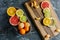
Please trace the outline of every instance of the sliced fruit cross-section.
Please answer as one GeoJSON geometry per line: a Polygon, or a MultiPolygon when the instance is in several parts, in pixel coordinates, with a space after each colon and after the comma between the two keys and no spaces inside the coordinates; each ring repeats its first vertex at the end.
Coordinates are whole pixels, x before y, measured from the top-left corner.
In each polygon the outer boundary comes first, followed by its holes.
{"type": "Polygon", "coordinates": [[[10,24],[14,26],[17,26],[19,22],[19,20],[17,16],[12,16],[9,20],[10,24]]]}
{"type": "Polygon", "coordinates": [[[46,17],[46,18],[43,19],[43,23],[45,26],[49,26],[51,23],[51,19],[46,17]]]}
{"type": "Polygon", "coordinates": [[[19,17],[22,17],[24,13],[25,12],[21,9],[19,9],[16,11],[16,15],[19,17]]]}
{"type": "Polygon", "coordinates": [[[13,7],[9,7],[7,10],[7,14],[10,16],[14,16],[16,12],[16,9],[13,7]]]}
{"type": "Polygon", "coordinates": [[[26,16],[22,16],[20,19],[21,22],[26,22],[27,20],[26,16]]]}
{"type": "Polygon", "coordinates": [[[45,8],[49,8],[49,6],[50,6],[48,1],[43,1],[41,4],[41,8],[44,9],[45,8]]]}

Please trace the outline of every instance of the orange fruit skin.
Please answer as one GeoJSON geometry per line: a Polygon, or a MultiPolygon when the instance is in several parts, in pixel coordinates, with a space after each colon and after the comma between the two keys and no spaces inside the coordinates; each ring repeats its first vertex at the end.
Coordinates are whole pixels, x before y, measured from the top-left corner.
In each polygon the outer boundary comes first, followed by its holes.
{"type": "Polygon", "coordinates": [[[10,16],[14,16],[16,12],[16,8],[14,7],[9,7],[7,10],[7,14],[10,16]]]}
{"type": "Polygon", "coordinates": [[[22,29],[19,25],[18,28],[18,30],[21,30],[22,29]]]}
{"type": "Polygon", "coordinates": [[[20,34],[24,35],[26,33],[24,29],[20,29],[19,33],[20,31],[20,34]]]}
{"type": "Polygon", "coordinates": [[[29,27],[27,26],[24,28],[27,33],[29,31],[29,27]]]}
{"type": "Polygon", "coordinates": [[[24,28],[26,32],[29,31],[30,25],[28,22],[24,22],[24,28]]]}
{"type": "Polygon", "coordinates": [[[24,26],[26,27],[26,26],[30,27],[30,24],[28,22],[24,22],[24,26]]]}

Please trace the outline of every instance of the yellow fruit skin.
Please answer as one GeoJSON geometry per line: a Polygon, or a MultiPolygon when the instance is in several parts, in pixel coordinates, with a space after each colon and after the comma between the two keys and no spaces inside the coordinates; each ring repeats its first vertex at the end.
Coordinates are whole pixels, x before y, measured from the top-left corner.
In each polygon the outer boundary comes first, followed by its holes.
{"type": "Polygon", "coordinates": [[[7,10],[7,14],[10,16],[14,16],[16,12],[16,9],[13,7],[9,7],[7,10]]]}

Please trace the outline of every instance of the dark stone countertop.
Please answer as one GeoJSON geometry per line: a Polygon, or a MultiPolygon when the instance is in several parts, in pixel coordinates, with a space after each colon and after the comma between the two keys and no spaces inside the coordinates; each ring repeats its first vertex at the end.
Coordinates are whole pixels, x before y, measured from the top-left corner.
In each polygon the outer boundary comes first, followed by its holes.
{"type": "MultiPolygon", "coordinates": [[[[7,16],[6,9],[11,6],[12,6],[23,9],[25,12],[27,14],[27,12],[23,4],[25,4],[23,3],[30,0],[0,0],[0,40],[41,40],[41,38],[38,33],[33,24],[32,27],[31,31],[27,34],[23,36],[18,33],[17,32],[16,28],[11,26],[8,21],[8,18],[10,17],[7,16]]],[[[60,7],[59,3],[60,5],[60,0],[51,0],[52,3],[54,7],[53,7],[57,14],[60,20],[60,7]]],[[[55,37],[50,39],[53,40],[60,40],[60,34],[55,37]]],[[[31,20],[30,17],[29,19],[31,20]]],[[[28,16],[29,15],[27,15],[27,16],[28,16]]]]}

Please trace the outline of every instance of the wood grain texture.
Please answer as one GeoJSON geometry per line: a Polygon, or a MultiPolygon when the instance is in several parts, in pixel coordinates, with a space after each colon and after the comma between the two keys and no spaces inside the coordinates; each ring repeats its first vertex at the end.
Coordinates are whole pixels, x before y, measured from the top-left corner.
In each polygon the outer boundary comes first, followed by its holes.
{"type": "Polygon", "coordinates": [[[60,27],[59,23],[60,24],[59,20],[57,15],[53,9],[53,7],[50,2],[50,0],[37,0],[37,4],[38,2],[39,6],[41,2],[44,1],[49,1],[51,13],[51,16],[55,19],[56,23],[56,25],[57,26],[53,27],[50,28],[43,25],[42,25],[41,21],[44,17],[42,11],[42,9],[40,7],[35,9],[36,8],[32,8],[30,5],[30,2],[32,1],[25,3],[25,5],[26,7],[29,12],[29,13],[33,20],[35,24],[42,36],[43,36],[44,40],[49,40],[49,38],[45,38],[45,37],[47,34],[51,35],[51,37],[55,36],[59,34],[58,32],[53,32],[58,28],[60,28],[59,25],[60,27]],[[40,17],[41,18],[40,21],[35,20],[36,17],[40,17]]]}

